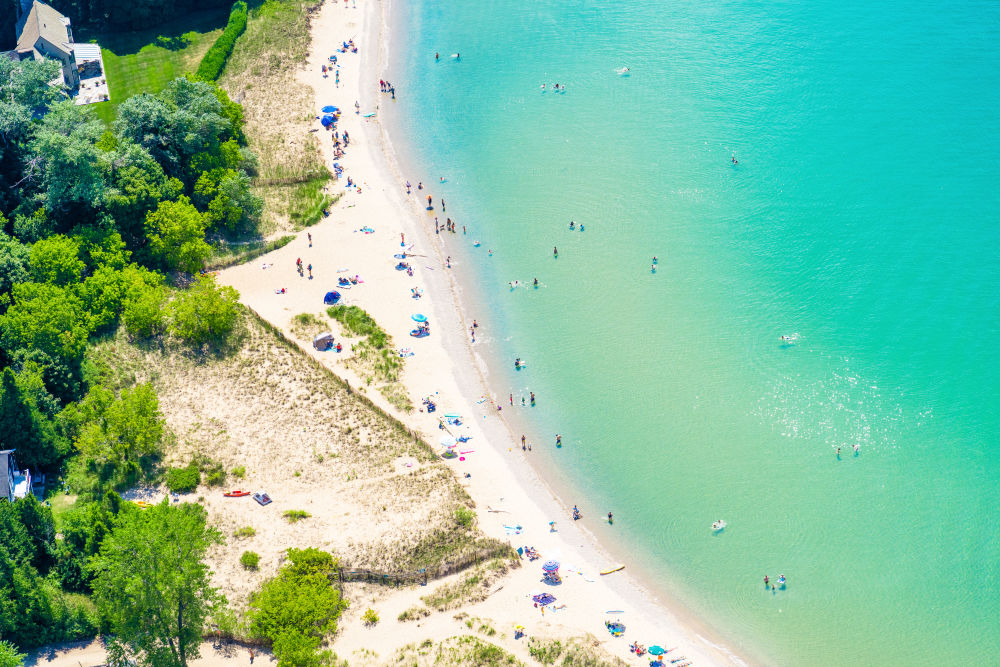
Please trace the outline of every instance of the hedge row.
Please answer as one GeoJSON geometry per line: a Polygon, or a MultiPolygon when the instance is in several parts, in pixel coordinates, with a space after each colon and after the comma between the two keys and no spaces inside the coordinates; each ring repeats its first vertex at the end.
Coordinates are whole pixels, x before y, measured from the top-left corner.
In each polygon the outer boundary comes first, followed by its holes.
{"type": "Polygon", "coordinates": [[[212,81],[216,80],[222,72],[239,36],[243,34],[247,26],[248,14],[247,3],[243,0],[239,0],[233,4],[227,25],[224,31],[206,53],[197,69],[197,76],[202,79],[212,81]]]}

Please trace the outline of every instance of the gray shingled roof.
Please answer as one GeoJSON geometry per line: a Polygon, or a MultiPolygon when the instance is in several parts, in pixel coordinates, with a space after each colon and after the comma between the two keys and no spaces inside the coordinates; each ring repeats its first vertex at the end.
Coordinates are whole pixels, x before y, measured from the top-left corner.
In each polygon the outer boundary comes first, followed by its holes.
{"type": "Polygon", "coordinates": [[[60,13],[51,7],[39,1],[35,0],[18,36],[17,51],[33,49],[40,36],[69,54],[71,52],[66,25],[66,18],[60,13]]]}

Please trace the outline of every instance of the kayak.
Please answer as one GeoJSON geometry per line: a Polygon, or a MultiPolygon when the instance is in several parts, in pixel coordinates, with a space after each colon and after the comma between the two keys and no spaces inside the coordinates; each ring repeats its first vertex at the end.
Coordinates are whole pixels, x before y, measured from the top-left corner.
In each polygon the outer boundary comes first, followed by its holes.
{"type": "Polygon", "coordinates": [[[601,575],[607,575],[624,569],[625,565],[623,563],[618,565],[607,569],[600,572],[601,575]]]}
{"type": "Polygon", "coordinates": [[[251,495],[250,491],[234,490],[223,494],[226,497],[243,497],[251,495]]]}

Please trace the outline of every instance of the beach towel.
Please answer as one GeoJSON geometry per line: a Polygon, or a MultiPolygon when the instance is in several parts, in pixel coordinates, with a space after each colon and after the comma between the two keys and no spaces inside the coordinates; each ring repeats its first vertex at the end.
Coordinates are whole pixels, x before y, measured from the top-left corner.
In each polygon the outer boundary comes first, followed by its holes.
{"type": "Polygon", "coordinates": [[[552,595],[548,593],[542,593],[532,597],[532,600],[536,603],[540,605],[547,605],[555,602],[556,598],[552,595]]]}
{"type": "Polygon", "coordinates": [[[508,535],[520,534],[522,530],[522,526],[509,526],[505,525],[504,528],[508,535]]]}

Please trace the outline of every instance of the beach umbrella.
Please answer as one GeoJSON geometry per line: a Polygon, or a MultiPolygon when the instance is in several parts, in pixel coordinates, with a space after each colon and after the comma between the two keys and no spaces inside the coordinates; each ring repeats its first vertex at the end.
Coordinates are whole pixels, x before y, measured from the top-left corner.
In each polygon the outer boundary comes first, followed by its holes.
{"type": "Polygon", "coordinates": [[[427,322],[428,318],[424,315],[420,313],[415,313],[410,318],[419,323],[427,322]]]}
{"type": "Polygon", "coordinates": [[[647,649],[648,653],[652,655],[662,655],[666,652],[664,648],[658,645],[654,645],[647,649]]]}
{"type": "Polygon", "coordinates": [[[332,115],[326,115],[322,117],[321,122],[324,127],[327,127],[333,124],[336,121],[332,115]]]}
{"type": "Polygon", "coordinates": [[[545,562],[542,566],[543,571],[548,572],[553,572],[558,571],[560,565],[557,561],[551,560],[545,562]]]}
{"type": "Polygon", "coordinates": [[[448,448],[453,448],[457,446],[457,440],[453,437],[447,436],[443,436],[440,441],[441,446],[448,448]]]}
{"type": "Polygon", "coordinates": [[[341,296],[339,292],[335,291],[329,291],[324,297],[324,304],[329,305],[336,304],[340,300],[341,296]]]}
{"type": "Polygon", "coordinates": [[[322,107],[322,112],[327,113],[333,113],[339,111],[339,108],[335,106],[329,105],[322,107]]]}

